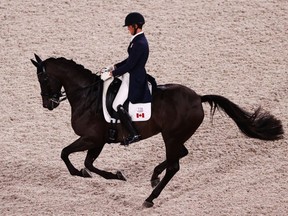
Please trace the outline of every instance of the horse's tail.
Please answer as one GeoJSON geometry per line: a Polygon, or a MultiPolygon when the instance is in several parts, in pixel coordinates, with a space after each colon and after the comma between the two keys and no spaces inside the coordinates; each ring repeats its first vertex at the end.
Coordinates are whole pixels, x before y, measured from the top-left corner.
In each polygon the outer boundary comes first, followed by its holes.
{"type": "Polygon", "coordinates": [[[232,102],[226,98],[218,95],[205,95],[201,97],[201,101],[210,103],[211,108],[211,112],[212,118],[216,109],[220,108],[226,112],[230,118],[232,118],[242,132],[249,137],[264,140],[277,140],[283,138],[284,131],[282,125],[281,121],[275,118],[274,116],[267,112],[263,112],[260,106],[254,113],[250,113],[242,109],[237,105],[232,102]]]}

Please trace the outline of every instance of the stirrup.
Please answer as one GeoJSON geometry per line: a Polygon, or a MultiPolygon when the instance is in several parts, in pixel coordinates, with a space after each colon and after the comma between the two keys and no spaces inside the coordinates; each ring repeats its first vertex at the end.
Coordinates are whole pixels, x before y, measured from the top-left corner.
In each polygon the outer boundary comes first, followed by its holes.
{"type": "Polygon", "coordinates": [[[125,139],[124,138],[124,142],[120,144],[126,146],[127,146],[132,143],[140,141],[141,137],[141,135],[132,135],[134,136],[130,135],[125,139]]]}
{"type": "Polygon", "coordinates": [[[114,143],[116,140],[118,133],[117,129],[116,128],[117,119],[116,122],[113,122],[111,119],[110,126],[108,129],[108,141],[107,141],[110,145],[110,143],[114,143]]]}

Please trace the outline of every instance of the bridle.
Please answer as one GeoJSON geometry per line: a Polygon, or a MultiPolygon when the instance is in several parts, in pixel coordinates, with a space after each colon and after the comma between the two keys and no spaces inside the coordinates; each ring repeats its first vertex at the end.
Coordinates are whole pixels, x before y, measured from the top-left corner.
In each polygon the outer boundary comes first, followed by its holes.
{"type": "MultiPolygon", "coordinates": [[[[62,101],[63,101],[67,99],[67,95],[65,91],[61,91],[61,89],[57,92],[53,92],[50,85],[51,79],[61,86],[61,85],[60,81],[52,76],[51,75],[50,77],[45,68],[45,66],[43,62],[39,57],[39,56],[35,54],[34,53],[36,60],[35,62],[32,58],[31,61],[33,64],[37,69],[37,75],[41,90],[41,96],[43,97],[47,97],[48,101],[52,102],[52,109],[55,108],[54,105],[55,103],[57,107],[62,101]]],[[[90,88],[96,85],[100,82],[104,82],[100,79],[96,80],[94,80],[94,82],[86,87],[75,90],[75,92],[90,88]]],[[[101,76],[97,75],[99,72],[95,73],[96,77],[100,77],[101,76]]]]}
{"type": "MultiPolygon", "coordinates": [[[[49,76],[46,71],[44,66],[43,66],[41,71],[37,73],[39,84],[40,82],[41,90],[41,96],[48,97],[48,100],[54,103],[59,105],[60,103],[61,102],[67,99],[65,91],[61,91],[61,90],[57,92],[53,92],[51,89],[49,81],[49,76]]],[[[56,78],[55,80],[54,78],[55,82],[59,82],[56,78]]],[[[50,78],[53,79],[53,77],[50,78]]]]}
{"type": "MultiPolygon", "coordinates": [[[[45,96],[48,97],[48,100],[54,103],[59,105],[62,101],[66,100],[67,98],[66,92],[64,91],[52,92],[49,81],[49,76],[45,69],[45,67],[43,66],[41,71],[37,73],[39,84],[40,82],[41,90],[41,96],[45,96]]],[[[77,92],[83,90],[90,88],[100,83],[100,82],[104,82],[100,79],[93,82],[93,83],[85,87],[78,89],[75,90],[72,94],[77,92]]],[[[50,79],[54,79],[56,83],[57,82],[59,83],[61,82],[52,77],[50,77],[50,79]]],[[[95,73],[96,77],[99,72],[100,73],[99,71],[96,75],[95,73]]]]}

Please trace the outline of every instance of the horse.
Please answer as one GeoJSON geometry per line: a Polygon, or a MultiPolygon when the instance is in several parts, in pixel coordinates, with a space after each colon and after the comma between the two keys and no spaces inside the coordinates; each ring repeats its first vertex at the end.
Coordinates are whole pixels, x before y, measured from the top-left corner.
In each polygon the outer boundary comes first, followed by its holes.
{"type": "MultiPolygon", "coordinates": [[[[212,118],[216,110],[223,110],[236,124],[242,133],[249,137],[264,140],[277,140],[283,138],[284,132],[281,121],[268,112],[264,111],[260,107],[253,112],[249,112],[240,107],[225,97],[218,95],[199,95],[191,89],[179,84],[166,84],[162,85],[157,85],[156,89],[153,93],[152,99],[151,118],[143,122],[134,122],[143,140],[161,132],[165,144],[166,154],[166,159],[155,167],[150,181],[153,189],[151,193],[144,202],[143,206],[148,208],[154,205],[154,201],[172,178],[180,169],[179,160],[187,155],[188,151],[184,144],[193,135],[204,119],[204,114],[202,103],[206,102],[211,106],[210,114],[212,118]],[[159,175],[166,169],[164,177],[160,180],[159,175]]],[[[103,82],[98,74],[93,73],[80,64],[62,57],[58,58],[49,58],[43,61],[38,55],[34,54],[37,61],[31,59],[32,63],[37,69],[37,75],[40,85],[43,107],[49,110],[55,109],[63,100],[67,98],[72,108],[71,123],[73,129],[79,138],[62,150],[61,157],[72,176],[91,177],[91,171],[106,179],[113,179],[125,181],[127,180],[119,170],[115,173],[110,172],[96,168],[93,164],[101,152],[105,144],[108,143],[108,131],[111,123],[106,122],[103,115],[101,98],[103,82]],[[84,162],[85,168],[80,170],[76,169],[69,159],[69,154],[81,151],[88,151],[84,162]],[[66,95],[63,94],[62,89],[63,87],[66,95]]],[[[118,135],[113,143],[118,143],[123,141],[123,137],[127,136],[127,132],[121,129],[122,127],[120,123],[116,123],[116,128],[118,135]]]]}

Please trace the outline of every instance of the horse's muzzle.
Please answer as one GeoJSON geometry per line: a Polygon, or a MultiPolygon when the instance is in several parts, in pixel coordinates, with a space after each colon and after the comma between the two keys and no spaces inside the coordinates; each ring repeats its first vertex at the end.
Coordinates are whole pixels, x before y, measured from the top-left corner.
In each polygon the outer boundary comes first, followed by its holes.
{"type": "Polygon", "coordinates": [[[55,98],[51,98],[45,102],[43,102],[43,107],[51,111],[59,106],[60,102],[59,103],[59,99],[55,98]]]}

